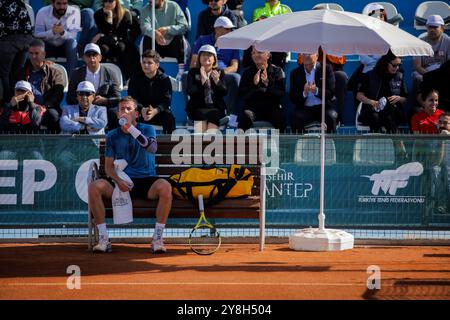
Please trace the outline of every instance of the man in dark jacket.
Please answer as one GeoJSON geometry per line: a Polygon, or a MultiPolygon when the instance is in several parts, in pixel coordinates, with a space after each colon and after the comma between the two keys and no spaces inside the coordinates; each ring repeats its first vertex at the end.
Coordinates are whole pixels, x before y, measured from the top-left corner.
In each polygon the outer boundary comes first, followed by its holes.
{"type": "Polygon", "coordinates": [[[117,110],[117,106],[121,96],[119,75],[115,73],[113,69],[100,63],[102,59],[101,51],[98,45],[90,43],[85,47],[83,59],[87,65],[76,69],[75,68],[70,77],[69,86],[66,100],[67,104],[72,105],[78,104],[76,89],[79,83],[83,81],[89,81],[94,84],[96,91],[96,95],[93,104],[106,107],[108,115],[108,130],[118,127],[118,122],[116,114],[117,110]]]}
{"type": "MultiPolygon", "coordinates": [[[[291,124],[293,132],[303,133],[306,125],[312,122],[321,122],[322,100],[322,67],[318,61],[318,54],[302,54],[302,64],[290,73],[290,98],[295,107],[291,124]]],[[[328,133],[332,133],[336,132],[336,127],[338,115],[334,102],[335,78],[331,66],[327,65],[326,70],[325,115],[325,121],[328,133]]]]}
{"type": "Polygon", "coordinates": [[[221,16],[228,17],[231,21],[233,25],[237,26],[237,21],[236,17],[233,12],[230,11],[226,5],[226,0],[217,0],[215,1],[209,1],[208,8],[200,12],[197,19],[197,24],[196,39],[203,35],[208,35],[214,33],[214,24],[217,18],[221,16]]]}
{"type": "Polygon", "coordinates": [[[252,58],[255,65],[247,68],[244,72],[239,85],[239,95],[244,99],[244,113],[239,120],[239,128],[246,130],[250,128],[255,121],[266,121],[271,122],[273,126],[283,132],[285,128],[283,117],[283,113],[281,101],[285,93],[285,75],[282,69],[272,64],[269,64],[270,53],[257,51],[253,46],[252,53],[252,58]]]}
{"type": "Polygon", "coordinates": [[[146,50],[143,54],[141,64],[142,70],[131,77],[128,86],[128,94],[138,101],[140,110],[140,122],[155,125],[162,125],[164,133],[169,134],[175,130],[175,119],[171,111],[172,88],[170,78],[159,68],[160,64],[160,56],[155,50],[146,50]]]}
{"type": "Polygon", "coordinates": [[[24,67],[16,71],[14,83],[20,80],[26,80],[31,84],[36,103],[44,107],[46,111],[43,117],[41,125],[46,127],[51,133],[55,133],[59,132],[59,120],[61,113],[61,109],[60,105],[64,97],[64,79],[63,74],[59,69],[55,68],[53,63],[45,60],[45,43],[39,39],[34,39],[30,44],[28,51],[29,60],[26,62],[24,67]]]}

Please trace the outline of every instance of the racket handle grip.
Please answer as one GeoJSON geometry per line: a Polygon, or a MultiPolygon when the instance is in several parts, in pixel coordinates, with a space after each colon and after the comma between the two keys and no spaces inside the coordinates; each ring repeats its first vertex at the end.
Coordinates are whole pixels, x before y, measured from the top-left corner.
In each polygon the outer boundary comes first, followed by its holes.
{"type": "Polygon", "coordinates": [[[198,195],[199,209],[200,211],[204,211],[203,195],[199,194],[201,195],[198,195]]]}

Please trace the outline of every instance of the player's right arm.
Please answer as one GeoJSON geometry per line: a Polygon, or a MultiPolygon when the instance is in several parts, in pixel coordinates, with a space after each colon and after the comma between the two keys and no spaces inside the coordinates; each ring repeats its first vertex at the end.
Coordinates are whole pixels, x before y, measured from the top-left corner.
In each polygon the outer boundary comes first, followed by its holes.
{"type": "Polygon", "coordinates": [[[116,184],[122,192],[126,192],[131,190],[131,189],[126,181],[122,180],[117,174],[115,170],[114,163],[114,158],[110,157],[105,157],[105,171],[106,175],[112,179],[116,184]]]}

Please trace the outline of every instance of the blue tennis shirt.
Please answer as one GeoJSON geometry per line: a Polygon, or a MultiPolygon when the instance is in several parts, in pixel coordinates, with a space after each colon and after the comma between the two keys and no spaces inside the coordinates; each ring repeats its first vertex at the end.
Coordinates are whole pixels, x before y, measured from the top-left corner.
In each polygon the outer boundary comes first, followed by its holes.
{"type": "MultiPolygon", "coordinates": [[[[105,157],[111,157],[115,159],[125,159],[128,164],[124,171],[130,178],[143,178],[151,176],[156,176],[155,163],[155,155],[147,151],[129,134],[125,134],[120,127],[109,132],[106,137],[106,144],[105,157]]],[[[136,128],[145,136],[149,138],[156,138],[156,133],[154,127],[150,125],[137,123],[136,128]]]]}

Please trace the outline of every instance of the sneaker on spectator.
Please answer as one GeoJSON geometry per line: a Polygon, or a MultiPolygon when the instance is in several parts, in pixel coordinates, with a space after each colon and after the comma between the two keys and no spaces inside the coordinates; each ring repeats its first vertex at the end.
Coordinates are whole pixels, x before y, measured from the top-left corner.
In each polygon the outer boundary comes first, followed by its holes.
{"type": "Polygon", "coordinates": [[[93,247],[93,252],[99,252],[108,253],[112,252],[112,246],[110,240],[107,238],[100,237],[99,241],[97,245],[93,247]]]}
{"type": "Polygon", "coordinates": [[[166,249],[163,242],[161,241],[157,241],[159,242],[154,241],[153,243],[152,241],[151,249],[154,254],[157,254],[166,253],[167,250],[166,249]]]}

